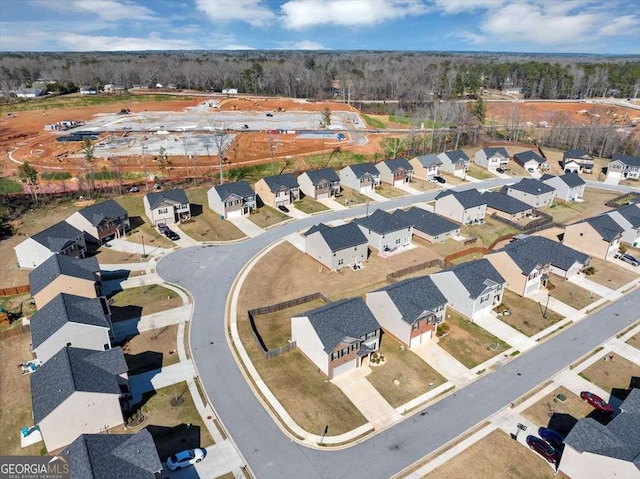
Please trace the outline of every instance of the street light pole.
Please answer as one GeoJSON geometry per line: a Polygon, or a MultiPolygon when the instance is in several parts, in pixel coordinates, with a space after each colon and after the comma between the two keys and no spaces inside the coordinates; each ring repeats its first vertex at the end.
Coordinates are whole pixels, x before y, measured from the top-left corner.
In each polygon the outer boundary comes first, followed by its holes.
{"type": "Polygon", "coordinates": [[[143,165],[145,181],[145,191],[148,192],[148,179],[147,168],[145,150],[146,147],[144,142],[147,138],[144,135],[141,139],[141,146],[143,161],[143,165]]]}

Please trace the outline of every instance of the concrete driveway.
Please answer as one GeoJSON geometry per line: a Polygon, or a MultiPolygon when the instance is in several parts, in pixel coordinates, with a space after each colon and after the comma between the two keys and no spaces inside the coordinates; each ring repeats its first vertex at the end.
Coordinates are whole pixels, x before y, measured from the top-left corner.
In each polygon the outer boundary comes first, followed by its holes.
{"type": "Polygon", "coordinates": [[[432,340],[421,344],[410,349],[416,354],[426,363],[457,387],[459,387],[477,378],[477,376],[465,366],[445,350],[439,346],[432,340]]]}
{"type": "Polygon", "coordinates": [[[266,231],[257,225],[246,217],[240,217],[238,218],[233,218],[227,219],[246,235],[251,238],[258,236],[266,231]]]}
{"type": "Polygon", "coordinates": [[[578,274],[568,279],[568,281],[581,287],[593,293],[603,297],[611,293],[613,290],[588,279],[584,274],[578,274]]]}

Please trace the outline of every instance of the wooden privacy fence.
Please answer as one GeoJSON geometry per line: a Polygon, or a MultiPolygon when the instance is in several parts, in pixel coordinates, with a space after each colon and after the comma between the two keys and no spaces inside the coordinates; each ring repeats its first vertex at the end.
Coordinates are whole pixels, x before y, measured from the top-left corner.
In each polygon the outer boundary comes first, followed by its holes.
{"type": "Polygon", "coordinates": [[[553,217],[550,215],[537,210],[536,209],[535,215],[540,217],[524,225],[510,220],[494,213],[491,214],[491,218],[503,223],[507,224],[524,233],[530,233],[553,227],[554,226],[561,226],[553,222],[553,217]]]}
{"type": "Polygon", "coordinates": [[[446,266],[450,266],[454,265],[453,261],[459,258],[469,255],[476,254],[480,254],[484,255],[492,251],[488,248],[482,247],[472,247],[449,255],[445,257],[444,261],[446,266]]]}
{"type": "Polygon", "coordinates": [[[445,267],[445,262],[440,259],[434,259],[426,262],[410,266],[393,272],[387,275],[387,282],[392,283],[398,278],[411,274],[421,270],[436,266],[443,268],[445,267]]]}
{"type": "Polygon", "coordinates": [[[30,289],[29,285],[23,285],[14,287],[6,288],[0,288],[0,296],[10,296],[20,294],[27,293],[31,290],[30,289]]]}

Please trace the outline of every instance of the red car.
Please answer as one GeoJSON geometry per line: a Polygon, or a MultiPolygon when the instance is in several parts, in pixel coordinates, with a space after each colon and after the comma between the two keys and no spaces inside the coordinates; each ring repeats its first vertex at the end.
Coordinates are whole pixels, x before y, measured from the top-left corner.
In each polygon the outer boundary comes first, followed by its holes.
{"type": "Polygon", "coordinates": [[[613,412],[613,407],[601,398],[598,396],[588,391],[583,391],[580,395],[583,400],[587,402],[596,409],[607,412],[613,412]]]}
{"type": "Polygon", "coordinates": [[[540,455],[549,462],[553,464],[556,464],[558,460],[558,453],[550,444],[543,440],[533,435],[529,435],[526,439],[526,442],[529,447],[540,455]]]}

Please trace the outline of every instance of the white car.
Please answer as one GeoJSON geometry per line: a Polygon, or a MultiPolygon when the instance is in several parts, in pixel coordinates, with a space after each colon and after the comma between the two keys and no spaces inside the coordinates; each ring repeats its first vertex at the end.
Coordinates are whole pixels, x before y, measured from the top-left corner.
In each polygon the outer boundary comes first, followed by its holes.
{"type": "Polygon", "coordinates": [[[175,471],[202,461],[206,455],[206,450],[199,448],[190,449],[179,452],[171,456],[167,460],[167,466],[170,471],[175,471]]]}

